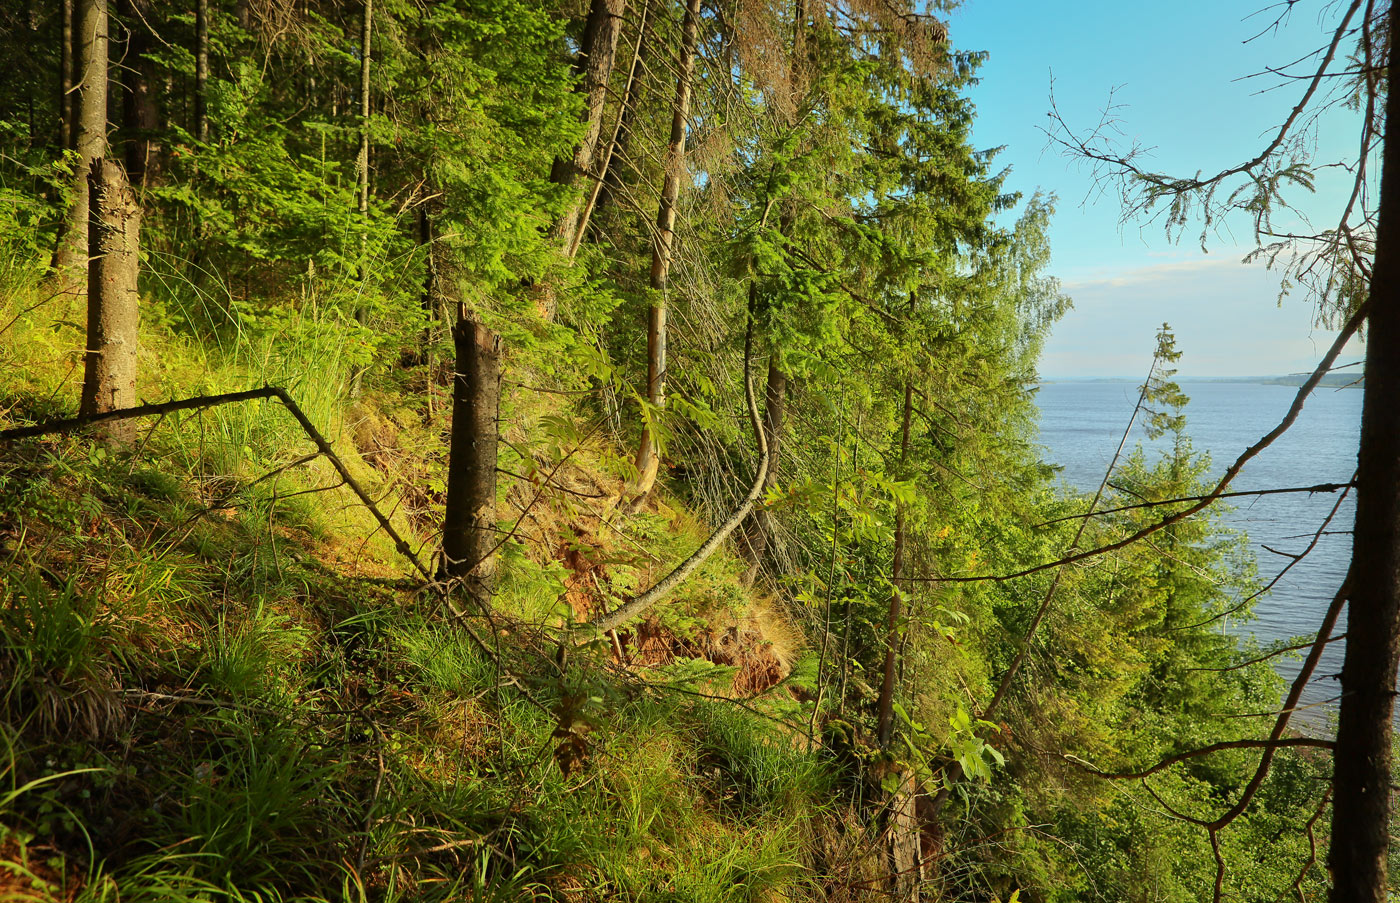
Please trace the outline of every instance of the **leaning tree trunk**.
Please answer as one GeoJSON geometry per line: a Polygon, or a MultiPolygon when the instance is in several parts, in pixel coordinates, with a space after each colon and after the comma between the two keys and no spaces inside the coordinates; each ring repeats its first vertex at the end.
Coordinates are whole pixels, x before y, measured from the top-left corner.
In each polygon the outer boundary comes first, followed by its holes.
{"type": "MultiPolygon", "coordinates": [[[[769,449],[770,461],[763,487],[765,495],[775,486],[779,475],[781,440],[785,412],[788,378],[781,368],[779,357],[775,350],[770,358],[765,393],[764,428],[769,449]]],[[[751,587],[758,577],[773,530],[772,518],[765,508],[757,506],[745,523],[743,535],[737,546],[750,563],[742,582],[751,587]]]]}
{"type": "MultiPolygon", "coordinates": [[[[640,28],[618,117],[607,153],[608,165],[604,167],[594,191],[594,195],[581,218],[579,230],[586,228],[588,217],[592,212],[606,207],[616,193],[622,190],[621,164],[627,162],[632,134],[632,124],[641,101],[645,80],[643,76],[648,67],[647,59],[654,52],[650,41],[653,27],[649,1],[643,5],[640,28]]],[[[572,252],[576,250],[580,238],[576,236],[572,252]]]]}
{"type": "MultiPolygon", "coordinates": [[[[585,26],[575,70],[582,76],[578,87],[587,100],[582,120],[586,125],[585,131],[571,158],[555,158],[550,179],[558,184],[573,185],[580,175],[597,178],[594,171],[602,128],[609,84],[627,0],[593,0],[585,26]]],[[[555,231],[566,249],[574,247],[575,236],[579,226],[583,201],[581,197],[574,200],[556,225],[555,231]]]]}
{"type": "MultiPolygon", "coordinates": [[[[139,244],[140,210],[122,167],[112,160],[95,159],[88,175],[91,204],[86,354],[80,413],[85,416],[134,406],[137,402],[136,389],[139,312],[137,285],[139,244]]],[[[121,420],[102,427],[109,440],[127,444],[134,436],[135,420],[121,420]]]]}
{"type": "MultiPolygon", "coordinates": [[[[672,255],[676,209],[680,185],[685,173],[685,142],[698,34],[700,0],[689,0],[683,21],[680,60],[669,142],[666,155],[665,174],[654,233],[650,284],[652,295],[648,318],[647,397],[654,417],[665,407],[665,378],[667,347],[667,284],[672,255]]],[[[654,485],[659,467],[659,454],[651,427],[644,425],[640,446],[636,458],[637,481],[633,490],[639,502],[646,497],[654,485]]]]}
{"type": "Polygon", "coordinates": [[[462,580],[469,594],[482,606],[489,605],[496,586],[494,552],[498,543],[495,517],[498,428],[500,338],[482,324],[459,314],[453,333],[457,364],[453,384],[453,412],[443,533],[443,577],[462,580]]]}
{"type": "MultiPolygon", "coordinates": [[[[1370,289],[1363,407],[1357,482],[1357,500],[1347,634],[1334,762],[1332,836],[1329,859],[1333,880],[1331,903],[1383,903],[1387,898],[1387,866],[1392,794],[1391,759],[1393,704],[1400,644],[1400,403],[1400,210],[1400,130],[1392,140],[1391,126],[1400,127],[1400,92],[1390,91],[1387,96],[1379,216],[1370,289]]],[[[1400,6],[1392,6],[1389,13],[1390,72],[1395,72],[1394,52],[1400,37],[1400,6]]]]}
{"type": "Polygon", "coordinates": [[[106,154],[107,105],[108,19],[107,0],[79,0],[75,37],[79,78],[75,148],[79,156],[75,166],[73,198],[53,264],[61,284],[71,296],[86,293],[88,242],[89,200],[89,174],[94,162],[106,154]]]}

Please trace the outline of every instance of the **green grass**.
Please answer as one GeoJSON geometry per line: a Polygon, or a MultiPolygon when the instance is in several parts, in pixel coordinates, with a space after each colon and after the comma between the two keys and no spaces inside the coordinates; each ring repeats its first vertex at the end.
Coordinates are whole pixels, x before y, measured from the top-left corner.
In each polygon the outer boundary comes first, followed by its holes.
{"type": "MultiPolygon", "coordinates": [[[[564,658],[544,628],[565,620],[566,569],[543,552],[565,541],[574,511],[552,500],[536,509],[552,534],[503,548],[498,618],[470,623],[485,649],[431,597],[393,583],[407,571],[363,509],[318,461],[291,466],[310,446],[279,405],[249,404],[144,423],[135,453],[94,446],[80,436],[43,438],[0,450],[0,711],[0,865],[13,871],[42,860],[61,881],[42,893],[83,903],[460,900],[770,901],[809,898],[810,820],[828,818],[826,766],[798,734],[722,701],[696,698],[718,671],[671,668],[658,690],[612,671],[607,648],[583,648],[564,658]]],[[[287,386],[364,480],[394,509],[393,472],[371,469],[349,441],[342,324],[309,304],[259,331],[240,327],[205,289],[176,285],[162,288],[145,321],[142,396],[155,400],[271,383],[287,386]]],[[[10,422],[36,421],[74,411],[77,330],[40,299],[22,283],[0,301],[0,324],[19,316],[0,342],[0,400],[10,422]]],[[[680,511],[622,521],[604,553],[618,592],[660,566],[635,554],[637,541],[677,559],[697,542],[700,528],[680,511]]],[[[745,604],[734,561],[717,557],[690,586],[671,626],[686,631],[745,604]]],[[[405,473],[430,473],[442,440],[407,410],[394,412],[405,473]]],[[[601,446],[578,461],[613,460],[601,446]]]]}

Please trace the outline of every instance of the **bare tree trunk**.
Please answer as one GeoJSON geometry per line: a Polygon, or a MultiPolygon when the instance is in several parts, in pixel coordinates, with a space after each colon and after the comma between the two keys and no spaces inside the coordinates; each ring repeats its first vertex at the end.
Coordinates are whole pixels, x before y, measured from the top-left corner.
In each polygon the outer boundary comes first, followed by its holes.
{"type": "MultiPolygon", "coordinates": [[[[1347,637],[1334,759],[1332,834],[1329,861],[1333,882],[1331,903],[1383,903],[1387,898],[1387,861],[1392,798],[1391,758],[1393,705],[1400,645],[1400,404],[1400,251],[1400,92],[1387,91],[1379,218],[1370,293],[1352,568],[1353,588],[1349,599],[1347,637]]],[[[1400,35],[1400,6],[1392,6],[1389,13],[1390,73],[1396,72],[1395,51],[1400,35]]]]}
{"type": "Polygon", "coordinates": [[[61,30],[59,104],[58,108],[60,120],[59,145],[62,150],[73,149],[76,132],[76,106],[74,92],[76,83],[74,45],[74,0],[63,0],[60,11],[61,21],[61,30]]]}
{"type": "Polygon", "coordinates": [[[639,593],[616,609],[599,616],[588,623],[587,627],[600,633],[615,629],[644,614],[683,584],[724,542],[745,519],[760,496],[770,460],[769,452],[757,405],[751,371],[753,315],[751,306],[748,320],[744,349],[744,372],[745,399],[751,427],[758,447],[759,457],[753,481],[745,497],[735,509],[694,552],[648,589],[639,593]]]}
{"type": "Polygon", "coordinates": [[[81,74],[77,104],[78,114],[74,145],[80,157],[76,165],[73,198],[54,262],[58,277],[69,294],[78,295],[86,293],[88,244],[89,198],[89,174],[95,161],[106,154],[107,105],[108,19],[107,0],[80,0],[75,35],[78,68],[81,74]]]}
{"type": "MultiPolygon", "coordinates": [[[[368,220],[370,136],[369,132],[371,91],[370,81],[371,69],[371,34],[373,14],[373,0],[364,0],[360,44],[361,60],[359,94],[359,145],[357,157],[357,182],[358,210],[362,225],[368,220]]],[[[360,246],[363,253],[363,238],[360,246]]]]}
{"type": "MultiPolygon", "coordinates": [[[[360,36],[360,81],[358,93],[359,139],[356,167],[357,189],[357,210],[361,229],[367,229],[369,220],[370,164],[370,126],[371,92],[370,88],[373,8],[373,0],[364,0],[360,36]]],[[[357,366],[351,376],[349,394],[353,399],[360,396],[365,366],[357,366]]],[[[367,249],[366,234],[361,232],[359,243],[358,279],[365,280],[367,249]]],[[[368,322],[368,311],[363,294],[354,311],[355,320],[362,326],[368,322]]]]}
{"type": "MultiPolygon", "coordinates": [[[[85,416],[135,406],[136,388],[139,321],[138,269],[140,210],[122,167],[117,162],[100,158],[94,161],[89,172],[91,206],[86,355],[80,414],[85,416]]],[[[113,442],[129,443],[134,437],[135,421],[123,420],[104,426],[105,435],[113,442]]]]}
{"type": "Polygon", "coordinates": [[[209,135],[207,107],[207,86],[209,70],[209,0],[197,0],[196,7],[195,89],[194,106],[195,130],[197,139],[202,142],[207,142],[209,135]]]}
{"type": "MultiPolygon", "coordinates": [[[[575,69],[582,77],[578,88],[586,96],[586,106],[582,119],[586,124],[585,132],[570,159],[556,158],[551,171],[551,180],[558,184],[572,185],[580,175],[593,176],[606,105],[607,91],[614,64],[617,44],[626,7],[626,0],[592,0],[575,69]]],[[[554,227],[566,250],[573,247],[583,205],[583,198],[576,198],[554,227]]]]}
{"type": "MultiPolygon", "coordinates": [[[[665,407],[667,284],[672,255],[677,200],[681,181],[685,175],[685,142],[698,33],[700,0],[689,0],[684,14],[678,78],[665,166],[665,174],[654,234],[650,286],[653,291],[648,320],[648,401],[655,417],[665,407]]],[[[654,485],[659,467],[659,455],[651,428],[644,425],[640,447],[636,457],[637,482],[633,488],[638,500],[644,499],[654,485]]]]}
{"type": "MultiPolygon", "coordinates": [[[[878,738],[882,748],[888,748],[893,736],[893,709],[896,669],[896,654],[899,644],[900,623],[902,616],[902,588],[900,584],[903,572],[906,537],[906,516],[904,503],[897,503],[891,578],[893,586],[888,607],[885,652],[877,716],[878,738]]],[[[901,468],[907,462],[910,437],[912,406],[912,384],[906,380],[904,394],[901,436],[901,468]]]]}
{"type": "Polygon", "coordinates": [[[155,65],[147,57],[152,48],[151,35],[146,19],[154,13],[148,0],[122,0],[121,9],[127,20],[128,40],[125,69],[122,75],[123,92],[123,129],[125,133],[124,156],[127,174],[134,187],[145,187],[159,171],[159,143],[154,137],[159,128],[159,113],[152,87],[159,77],[155,65]]]}
{"type": "Polygon", "coordinates": [[[636,100],[642,48],[649,37],[651,25],[650,16],[652,0],[644,0],[641,11],[639,28],[621,104],[611,137],[602,158],[593,175],[593,183],[578,218],[572,241],[566,245],[567,256],[572,260],[576,255],[589,225],[590,219],[610,181],[617,177],[612,163],[619,149],[628,126],[636,100]]]}
{"type": "MultiPolygon", "coordinates": [[[[647,60],[654,52],[651,42],[652,22],[648,19],[643,21],[625,95],[611,149],[612,158],[622,162],[627,160],[633,132],[632,124],[641,101],[645,82],[644,76],[648,68],[647,60]]],[[[622,189],[622,171],[620,166],[611,165],[603,175],[593,209],[600,209],[612,202],[614,195],[622,189]]]]}
{"type": "Polygon", "coordinates": [[[453,384],[453,412],[443,533],[443,577],[463,579],[469,593],[481,606],[489,605],[494,592],[496,573],[494,553],[497,543],[496,516],[496,475],[498,432],[500,338],[481,324],[459,314],[453,333],[456,356],[456,368],[453,384]]]}
{"type": "MultiPolygon", "coordinates": [[[[764,481],[763,490],[765,494],[776,485],[779,473],[782,428],[785,417],[785,408],[788,377],[781,369],[779,358],[776,351],[770,356],[765,393],[764,425],[770,456],[770,464],[764,481]]],[[[758,575],[773,531],[771,517],[763,507],[754,510],[745,524],[744,536],[739,544],[741,552],[751,563],[743,579],[746,586],[752,586],[758,575]]]]}
{"type": "MultiPolygon", "coordinates": [[[[438,322],[442,317],[441,313],[438,253],[435,245],[433,216],[429,201],[419,207],[418,225],[419,229],[419,243],[425,255],[425,270],[420,303],[424,321],[417,361],[427,367],[429,372],[429,386],[433,381],[433,366],[432,349],[436,341],[436,331],[438,322]]],[[[429,392],[429,412],[431,417],[432,396],[429,392]]]]}

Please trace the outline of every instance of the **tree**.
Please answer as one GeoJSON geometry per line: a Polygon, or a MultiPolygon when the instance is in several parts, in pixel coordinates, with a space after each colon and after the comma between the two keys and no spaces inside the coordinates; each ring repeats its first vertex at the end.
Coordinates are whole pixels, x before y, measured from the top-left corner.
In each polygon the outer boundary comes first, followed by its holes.
{"type": "MultiPolygon", "coordinates": [[[[1357,508],[1353,539],[1346,652],[1341,679],[1341,698],[1334,761],[1332,839],[1328,858],[1334,883],[1330,898],[1335,903],[1379,903],[1388,899],[1388,858],[1392,810],[1392,720],[1400,645],[1400,407],[1394,403],[1400,392],[1400,132],[1391,136],[1391,127],[1400,128],[1400,91],[1386,90],[1384,147],[1373,265],[1369,282],[1364,395],[1357,478],[1357,508]]],[[[1376,44],[1391,50],[1385,66],[1388,85],[1396,71],[1394,49],[1400,39],[1400,8],[1390,5],[1384,35],[1376,44]]]]}
{"type": "MultiPolygon", "coordinates": [[[[1367,346],[1352,564],[1345,587],[1349,623],[1334,761],[1332,839],[1328,855],[1333,878],[1332,903],[1371,903],[1387,899],[1393,699],[1400,646],[1400,412],[1392,402],[1400,382],[1400,259],[1400,140],[1391,140],[1390,127],[1400,120],[1400,104],[1388,88],[1400,23],[1395,6],[1380,10],[1357,0],[1348,5],[1311,75],[1302,79],[1306,90],[1267,146],[1252,159],[1212,175],[1181,178],[1145,170],[1137,163],[1137,149],[1121,155],[1097,132],[1079,137],[1056,118],[1052,136],[1072,155],[1091,161],[1105,177],[1118,179],[1127,209],[1146,214],[1166,206],[1168,232],[1179,228],[1196,210],[1204,213],[1205,229],[1231,211],[1243,211],[1253,219],[1260,248],[1254,255],[1284,261],[1292,280],[1314,289],[1322,315],[1345,321],[1339,339],[1299,396],[1288,419],[1247,453],[1255,453],[1290,424],[1302,401],[1351,335],[1366,324],[1367,346]],[[1290,185],[1309,185],[1317,163],[1296,158],[1288,144],[1318,99],[1318,87],[1340,76],[1348,80],[1361,115],[1360,154],[1345,164],[1355,178],[1354,189],[1333,227],[1314,234],[1278,233],[1271,220],[1290,185]],[[1370,159],[1381,150],[1380,200],[1374,211],[1366,206],[1370,159]],[[1351,72],[1331,72],[1340,45],[1353,34],[1357,39],[1351,72]]],[[[1212,494],[1221,493],[1238,468],[1233,466],[1212,494]]]]}
{"type": "MultiPolygon", "coordinates": [[[[585,23],[575,68],[579,76],[578,90],[586,99],[581,118],[585,125],[584,133],[570,158],[556,157],[551,172],[551,179],[561,185],[572,186],[581,175],[591,182],[601,177],[595,170],[601,138],[609,84],[626,7],[626,0],[593,0],[585,23]]],[[[555,225],[555,230],[565,249],[575,248],[584,201],[576,196],[555,225]]]]}
{"type": "MultiPolygon", "coordinates": [[[[85,368],[79,414],[90,415],[135,406],[138,350],[139,297],[137,287],[141,211],[122,167],[113,160],[95,159],[88,174],[91,211],[85,368]]],[[[126,443],[134,439],[135,421],[125,420],[109,424],[103,429],[110,440],[126,443]]]]}
{"type": "Polygon", "coordinates": [[[443,529],[443,576],[463,580],[470,596],[483,608],[489,607],[494,592],[496,577],[493,555],[499,544],[496,531],[496,481],[500,379],[500,338],[481,323],[460,312],[453,331],[456,361],[453,383],[453,414],[443,529]]]}
{"type": "Polygon", "coordinates": [[[647,324],[647,393],[642,435],[635,461],[637,475],[632,491],[639,501],[645,498],[654,486],[660,463],[653,421],[661,415],[666,403],[668,276],[672,262],[677,200],[682,182],[686,177],[686,137],[699,30],[700,0],[688,0],[683,18],[676,87],[672,110],[670,132],[664,164],[664,177],[652,241],[652,252],[649,284],[652,291],[647,324]]]}
{"type": "Polygon", "coordinates": [[[108,67],[108,0],[78,0],[75,39],[77,46],[76,63],[79,74],[73,191],[70,205],[55,257],[54,267],[61,282],[70,294],[83,294],[87,276],[89,201],[89,175],[95,162],[106,154],[108,67]]]}

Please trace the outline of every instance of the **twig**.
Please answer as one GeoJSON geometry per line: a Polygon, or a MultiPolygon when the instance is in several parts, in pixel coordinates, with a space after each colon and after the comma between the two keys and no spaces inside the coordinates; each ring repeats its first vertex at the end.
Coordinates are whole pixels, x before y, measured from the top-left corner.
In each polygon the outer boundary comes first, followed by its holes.
{"type": "Polygon", "coordinates": [[[1099,777],[1110,779],[1141,779],[1157,773],[1177,763],[1223,750],[1255,748],[1306,747],[1332,749],[1335,745],[1332,741],[1303,737],[1293,738],[1281,738],[1276,740],[1246,739],[1219,742],[1168,757],[1143,770],[1126,772],[1110,772],[1101,770],[1084,760],[1068,754],[1063,756],[1064,760],[1087,772],[1099,777]]]}
{"type": "Polygon", "coordinates": [[[1045,521],[1034,526],[1039,528],[1071,520],[1094,517],[1099,517],[1131,510],[1163,506],[1180,503],[1200,501],[1207,498],[1220,499],[1293,493],[1330,493],[1355,487],[1354,481],[1345,483],[1323,483],[1310,486],[1236,491],[1219,493],[1213,496],[1189,496],[1150,501],[1080,514],[1068,515],[1045,521]]]}

